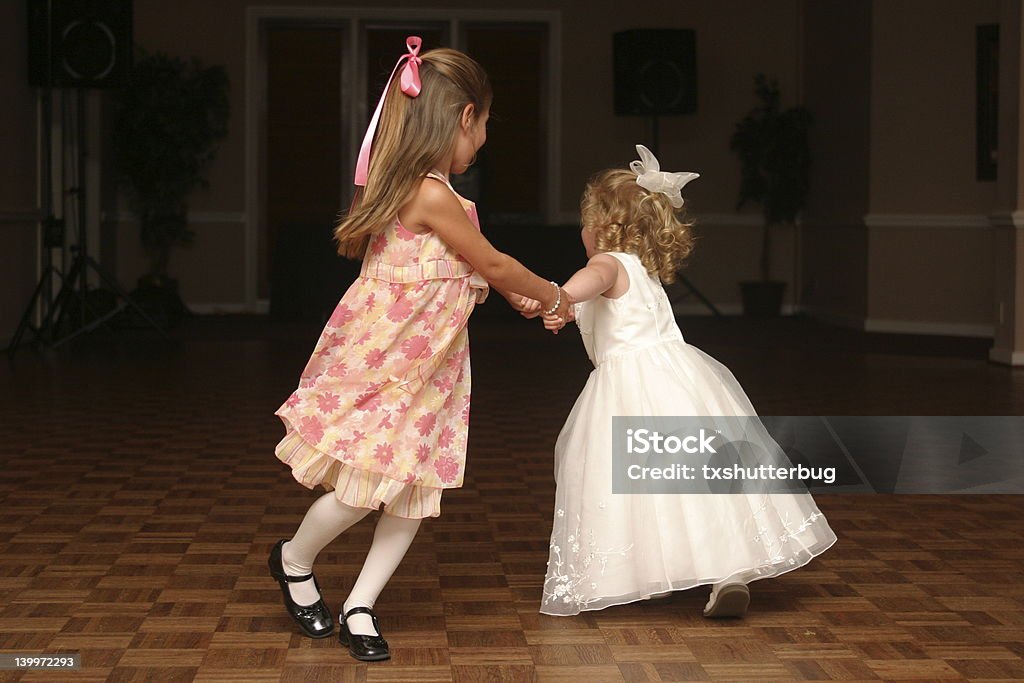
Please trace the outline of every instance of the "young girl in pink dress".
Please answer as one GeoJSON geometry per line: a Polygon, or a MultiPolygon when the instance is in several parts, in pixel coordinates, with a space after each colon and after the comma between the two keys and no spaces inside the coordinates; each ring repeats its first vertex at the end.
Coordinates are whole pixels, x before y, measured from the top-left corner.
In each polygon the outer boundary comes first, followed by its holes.
{"type": "Polygon", "coordinates": [[[364,258],[360,276],[342,298],[318,340],[296,390],[276,412],[287,430],[275,452],[302,485],[328,489],[310,508],[292,539],[279,541],[269,557],[270,572],[279,582],[287,609],[304,633],[315,638],[329,636],[335,628],[311,569],[316,556],[332,539],[382,505],[368,557],[339,615],[339,638],[357,660],[387,659],[390,654],[372,607],[412,542],[423,518],[439,516],[442,491],[463,483],[470,405],[470,367],[467,320],[492,285],[522,311],[525,299],[536,300],[554,314],[568,315],[568,298],[556,284],[543,279],[495,248],[481,235],[474,204],[454,193],[448,175],[465,172],[485,140],[492,92],[486,74],[476,62],[456,50],[438,49],[419,55],[420,39],[411,36],[371,121],[356,168],[356,184],[362,187],[350,212],[335,229],[341,255],[364,258]]]}

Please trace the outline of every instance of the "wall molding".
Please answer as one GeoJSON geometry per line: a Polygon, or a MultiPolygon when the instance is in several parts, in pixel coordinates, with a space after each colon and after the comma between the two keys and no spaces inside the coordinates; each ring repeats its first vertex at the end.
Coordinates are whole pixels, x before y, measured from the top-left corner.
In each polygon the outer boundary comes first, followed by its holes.
{"type": "Polygon", "coordinates": [[[0,224],[11,224],[34,223],[43,217],[41,209],[26,207],[23,208],[17,207],[11,208],[0,208],[0,224]]]}
{"type": "Polygon", "coordinates": [[[995,212],[988,215],[988,219],[992,227],[1003,229],[1015,229],[1020,230],[1024,229],[1024,211],[1016,211],[1012,212],[995,212]]]}
{"type": "Polygon", "coordinates": [[[883,214],[868,213],[864,215],[863,220],[865,225],[870,228],[942,228],[953,229],[980,228],[987,229],[993,225],[988,215],[981,214],[883,214]]]}
{"type": "Polygon", "coordinates": [[[868,318],[863,320],[864,331],[872,332],[931,335],[985,338],[994,338],[995,330],[994,325],[944,322],[873,318],[868,318]]]}
{"type": "MultiPolygon", "coordinates": [[[[695,220],[698,227],[705,225],[762,228],[762,217],[758,214],[744,214],[732,212],[726,213],[693,214],[688,217],[695,220]]],[[[578,226],[580,222],[579,212],[564,211],[556,213],[555,218],[557,225],[568,226],[578,226]]]]}
{"type": "Polygon", "coordinates": [[[1012,366],[1024,366],[1024,351],[1013,351],[1009,349],[995,348],[989,350],[989,360],[992,362],[1012,366]]]}
{"type": "Polygon", "coordinates": [[[867,317],[851,313],[831,311],[813,307],[806,307],[807,314],[823,322],[866,332],[908,334],[987,338],[994,338],[995,330],[993,325],[948,322],[877,318],[867,317]]]}
{"type": "Polygon", "coordinates": [[[186,302],[186,307],[194,313],[202,315],[229,314],[247,313],[258,314],[265,314],[269,313],[269,300],[257,300],[254,307],[244,301],[226,302],[186,302]]]}
{"type": "MultiPolygon", "coordinates": [[[[199,211],[187,213],[187,220],[189,224],[247,224],[247,216],[245,212],[214,211],[199,211]]],[[[120,211],[113,214],[101,213],[100,218],[102,222],[135,223],[138,217],[128,211],[120,211]]]]}

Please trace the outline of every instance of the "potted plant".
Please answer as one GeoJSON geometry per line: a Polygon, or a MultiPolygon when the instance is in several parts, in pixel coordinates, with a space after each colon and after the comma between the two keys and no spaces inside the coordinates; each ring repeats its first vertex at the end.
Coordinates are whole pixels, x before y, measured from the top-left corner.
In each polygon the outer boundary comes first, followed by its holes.
{"type": "Polygon", "coordinates": [[[741,166],[741,180],[737,211],[749,201],[762,204],[763,224],[760,264],[760,281],[740,282],[745,315],[777,316],[780,311],[785,282],[771,280],[771,240],[773,227],[782,224],[793,224],[804,206],[809,187],[810,164],[809,131],[814,119],[808,110],[798,106],[781,111],[778,81],[759,73],[755,78],[755,93],[760,103],[738,122],[730,141],[730,149],[738,155],[741,166]]]}
{"type": "Polygon", "coordinates": [[[229,112],[227,73],[222,66],[205,66],[195,57],[190,62],[159,52],[151,53],[139,48],[126,86],[115,94],[117,112],[114,119],[115,151],[118,182],[124,192],[129,208],[139,221],[142,244],[147,256],[148,268],[132,295],[136,302],[155,314],[172,322],[188,312],[178,294],[177,281],[169,275],[170,254],[175,246],[192,244],[194,234],[187,222],[187,198],[196,187],[209,187],[205,174],[221,140],[226,137],[229,112]]]}

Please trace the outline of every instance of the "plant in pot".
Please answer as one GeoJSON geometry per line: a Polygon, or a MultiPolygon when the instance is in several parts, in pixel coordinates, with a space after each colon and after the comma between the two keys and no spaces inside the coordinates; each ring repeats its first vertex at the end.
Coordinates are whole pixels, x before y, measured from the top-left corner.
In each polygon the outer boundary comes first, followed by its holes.
{"type": "Polygon", "coordinates": [[[138,220],[148,267],[132,294],[133,298],[151,314],[172,323],[188,312],[179,294],[177,281],[168,274],[172,248],[192,244],[194,234],[187,222],[187,198],[194,189],[209,187],[205,175],[221,141],[226,137],[229,110],[227,74],[223,66],[205,66],[196,57],[189,61],[159,52],[149,52],[141,48],[137,51],[131,75],[124,88],[115,93],[114,144],[118,181],[130,210],[138,220]]]}
{"type": "Polygon", "coordinates": [[[741,166],[741,180],[737,211],[748,202],[761,203],[763,220],[760,266],[760,281],[740,282],[745,315],[778,316],[780,311],[785,282],[771,280],[771,242],[773,227],[784,224],[794,224],[805,203],[809,187],[810,164],[809,131],[814,119],[808,110],[798,106],[783,110],[780,106],[780,89],[777,81],[759,73],[755,78],[755,93],[760,103],[738,122],[730,141],[730,149],[738,155],[741,166]]]}

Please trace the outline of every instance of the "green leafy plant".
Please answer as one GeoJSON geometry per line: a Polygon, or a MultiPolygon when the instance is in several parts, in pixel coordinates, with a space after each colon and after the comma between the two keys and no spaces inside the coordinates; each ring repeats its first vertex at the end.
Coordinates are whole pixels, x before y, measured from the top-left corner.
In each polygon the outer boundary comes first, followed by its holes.
{"type": "Polygon", "coordinates": [[[755,78],[755,93],[760,103],[738,122],[730,141],[730,149],[738,155],[741,165],[741,182],[736,209],[740,209],[748,202],[756,202],[762,205],[764,223],[761,256],[761,280],[767,282],[770,277],[771,227],[781,223],[793,223],[804,206],[809,189],[810,165],[809,132],[814,119],[807,109],[797,106],[782,111],[780,104],[781,95],[777,80],[759,73],[755,78]]]}
{"type": "Polygon", "coordinates": [[[118,108],[114,124],[118,179],[131,210],[140,222],[142,244],[148,257],[148,271],[144,284],[162,286],[169,282],[168,267],[172,247],[191,244],[195,234],[187,224],[187,198],[194,189],[208,186],[205,173],[227,131],[229,110],[227,73],[223,66],[205,66],[196,57],[189,61],[159,52],[152,53],[140,48],[126,86],[115,95],[118,108]]]}

